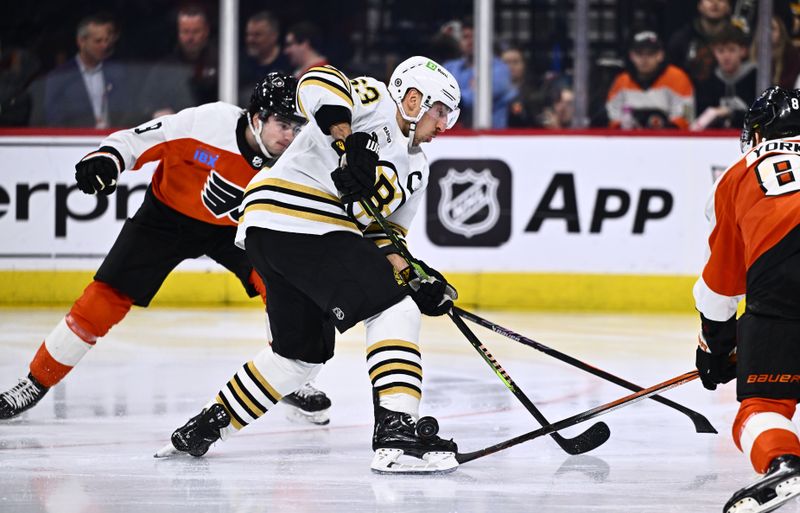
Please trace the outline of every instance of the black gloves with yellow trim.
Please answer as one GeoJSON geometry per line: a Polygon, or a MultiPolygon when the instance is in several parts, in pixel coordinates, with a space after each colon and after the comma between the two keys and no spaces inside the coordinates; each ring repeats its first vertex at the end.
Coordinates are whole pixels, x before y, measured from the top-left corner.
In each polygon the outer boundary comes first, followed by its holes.
{"type": "Polygon", "coordinates": [[[419,278],[412,265],[399,272],[400,276],[409,287],[411,291],[410,295],[424,315],[433,316],[440,316],[448,313],[453,306],[453,301],[458,297],[457,292],[447,281],[443,275],[420,260],[415,261],[428,277],[425,279],[419,278]]]}
{"type": "Polygon", "coordinates": [[[363,132],[354,132],[343,141],[337,140],[333,142],[332,147],[340,157],[339,167],[331,173],[331,177],[337,189],[341,194],[341,201],[346,204],[369,198],[375,194],[376,170],[379,157],[379,147],[376,135],[363,132]]]}

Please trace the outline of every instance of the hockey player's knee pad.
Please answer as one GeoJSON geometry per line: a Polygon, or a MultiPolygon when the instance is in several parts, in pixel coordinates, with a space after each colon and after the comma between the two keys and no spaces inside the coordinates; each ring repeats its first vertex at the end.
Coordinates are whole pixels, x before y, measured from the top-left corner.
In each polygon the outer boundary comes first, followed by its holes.
{"type": "Polygon", "coordinates": [[[286,358],[275,353],[268,347],[263,350],[253,359],[253,363],[261,375],[281,397],[295,391],[308,381],[315,378],[324,364],[309,363],[298,360],[286,358]]]}
{"type": "Polygon", "coordinates": [[[95,337],[101,337],[107,334],[111,327],[123,319],[131,308],[133,300],[107,284],[99,281],[93,281],[86,288],[81,296],[76,300],[71,309],[69,315],[72,321],[82,329],[95,337]]]}
{"type": "Polygon", "coordinates": [[[411,297],[406,296],[399,302],[380,313],[366,320],[365,325],[367,329],[367,346],[382,340],[397,339],[417,343],[421,324],[421,312],[411,297]]]}

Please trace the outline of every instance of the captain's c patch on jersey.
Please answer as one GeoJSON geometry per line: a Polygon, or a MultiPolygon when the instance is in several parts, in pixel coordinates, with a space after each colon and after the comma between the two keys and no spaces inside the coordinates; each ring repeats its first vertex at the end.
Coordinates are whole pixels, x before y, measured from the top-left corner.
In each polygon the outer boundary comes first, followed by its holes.
{"type": "Polygon", "coordinates": [[[236,223],[240,215],[238,208],[240,205],[244,196],[244,190],[221,176],[216,171],[212,170],[202,190],[202,201],[206,208],[218,219],[227,215],[236,223]]]}

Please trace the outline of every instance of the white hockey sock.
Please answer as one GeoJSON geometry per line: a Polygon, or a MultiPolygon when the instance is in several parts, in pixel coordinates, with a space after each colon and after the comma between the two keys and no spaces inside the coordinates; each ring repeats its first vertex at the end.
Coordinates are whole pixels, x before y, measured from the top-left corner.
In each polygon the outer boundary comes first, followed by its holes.
{"type": "Polygon", "coordinates": [[[64,378],[95,344],[96,337],[85,332],[68,316],[60,320],[53,330],[46,337],[30,364],[31,374],[42,384],[47,387],[52,387],[64,378]]]}
{"type": "Polygon", "coordinates": [[[416,419],[419,414],[419,406],[422,388],[422,378],[421,355],[417,344],[421,320],[421,312],[410,297],[406,298],[384,311],[366,320],[367,362],[373,389],[377,394],[380,406],[395,411],[409,413],[416,419]]]}
{"type": "Polygon", "coordinates": [[[274,353],[270,347],[266,347],[252,360],[244,364],[206,407],[216,402],[222,404],[231,416],[231,424],[220,432],[223,440],[263,415],[285,395],[291,393],[316,376],[323,364],[313,364],[286,358],[274,353]]]}

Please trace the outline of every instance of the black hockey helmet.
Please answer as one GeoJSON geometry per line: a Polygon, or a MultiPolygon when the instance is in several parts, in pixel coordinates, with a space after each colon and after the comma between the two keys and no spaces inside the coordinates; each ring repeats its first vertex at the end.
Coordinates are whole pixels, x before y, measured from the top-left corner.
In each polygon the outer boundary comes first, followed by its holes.
{"type": "Polygon", "coordinates": [[[279,71],[268,73],[266,77],[256,85],[250,99],[248,110],[250,114],[259,113],[261,118],[265,120],[271,113],[292,121],[305,123],[306,119],[296,110],[295,101],[298,82],[292,75],[279,71]]]}
{"type": "Polygon", "coordinates": [[[768,140],[792,136],[800,134],[800,90],[788,90],[777,86],[773,86],[764,91],[753,103],[745,116],[743,129],[740,140],[742,152],[746,152],[753,146],[755,133],[759,134],[763,140],[768,140]]]}

